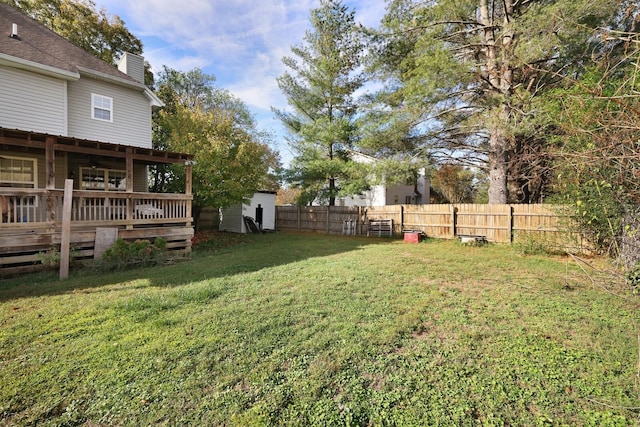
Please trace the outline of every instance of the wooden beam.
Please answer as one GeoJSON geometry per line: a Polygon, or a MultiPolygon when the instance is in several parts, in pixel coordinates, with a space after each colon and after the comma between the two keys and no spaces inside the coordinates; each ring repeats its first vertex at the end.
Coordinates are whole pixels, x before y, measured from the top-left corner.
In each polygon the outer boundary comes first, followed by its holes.
{"type": "Polygon", "coordinates": [[[61,233],[60,265],[60,278],[63,279],[68,278],[69,266],[71,227],[71,215],[73,192],[73,180],[67,178],[65,182],[63,202],[62,224],[61,233]]]}
{"type": "MultiPolygon", "coordinates": [[[[56,136],[40,133],[19,130],[5,129],[0,126],[0,145],[7,145],[46,150],[46,141],[53,137],[54,143],[53,147],[54,151],[75,153],[116,158],[126,158],[125,148],[128,147],[123,145],[105,142],[79,139],[74,137],[56,136]]],[[[167,151],[150,148],[137,147],[133,147],[133,159],[150,163],[179,164],[189,160],[193,160],[193,156],[189,154],[167,151]]]]}
{"type": "MultiPolygon", "coordinates": [[[[192,195],[192,171],[193,167],[191,161],[187,162],[185,167],[186,169],[186,178],[185,191],[185,195],[190,196],[192,195]]],[[[186,215],[189,219],[193,216],[192,205],[192,201],[188,201],[186,207],[186,215]]],[[[187,223],[188,227],[192,223],[187,223]]]]}
{"type": "Polygon", "coordinates": [[[45,163],[46,185],[46,189],[55,189],[55,152],[54,148],[55,144],[55,137],[51,136],[47,136],[45,142],[45,163]]]}
{"type": "Polygon", "coordinates": [[[126,192],[132,193],[134,190],[133,186],[134,178],[134,164],[133,151],[132,147],[127,147],[126,150],[126,192]]]}

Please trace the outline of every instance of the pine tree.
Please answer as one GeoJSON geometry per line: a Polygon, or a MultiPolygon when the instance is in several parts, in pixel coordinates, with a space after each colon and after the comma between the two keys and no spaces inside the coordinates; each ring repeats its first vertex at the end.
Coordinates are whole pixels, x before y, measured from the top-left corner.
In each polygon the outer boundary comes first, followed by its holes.
{"type": "Polygon", "coordinates": [[[354,12],[335,0],[322,0],[319,8],[311,10],[310,18],[312,30],[306,32],[303,44],[290,47],[294,57],[284,57],[283,62],[289,70],[278,78],[278,84],[292,110],[273,110],[289,131],[289,142],[295,154],[289,174],[289,180],[301,188],[306,201],[320,200],[334,206],[341,189],[341,183],[349,182],[350,172],[353,168],[349,165],[348,150],[354,147],[357,140],[355,121],[358,105],[354,94],[363,84],[364,80],[360,71],[364,47],[359,30],[356,25],[354,12]]]}
{"type": "MultiPolygon", "coordinates": [[[[514,193],[518,186],[531,184],[536,174],[526,168],[545,158],[545,129],[537,121],[531,100],[558,83],[565,74],[576,73],[597,39],[593,37],[595,28],[613,21],[620,0],[469,0],[449,1],[395,0],[390,3],[384,22],[385,32],[379,35],[380,47],[376,53],[375,68],[386,83],[386,90],[379,99],[385,107],[378,110],[383,119],[377,123],[387,141],[381,145],[407,146],[415,152],[421,150],[432,155],[447,155],[489,169],[489,203],[505,203],[516,200],[514,193]],[[510,195],[508,183],[510,179],[515,183],[510,195]],[[518,182],[525,174],[530,182],[518,182]]],[[[540,175],[549,164],[545,161],[540,161],[540,175]]]]}

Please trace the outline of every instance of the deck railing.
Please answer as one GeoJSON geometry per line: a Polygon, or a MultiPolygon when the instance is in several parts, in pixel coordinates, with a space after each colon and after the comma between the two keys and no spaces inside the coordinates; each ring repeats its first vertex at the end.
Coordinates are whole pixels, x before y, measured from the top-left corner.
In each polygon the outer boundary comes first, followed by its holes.
{"type": "MultiPolygon", "coordinates": [[[[71,214],[72,227],[105,225],[131,227],[142,225],[192,223],[190,207],[192,197],[182,194],[138,193],[74,190],[71,214]]],[[[37,225],[48,225],[54,227],[62,222],[63,190],[22,189],[0,188],[0,201],[2,209],[2,219],[0,229],[30,227],[37,225]]]]}

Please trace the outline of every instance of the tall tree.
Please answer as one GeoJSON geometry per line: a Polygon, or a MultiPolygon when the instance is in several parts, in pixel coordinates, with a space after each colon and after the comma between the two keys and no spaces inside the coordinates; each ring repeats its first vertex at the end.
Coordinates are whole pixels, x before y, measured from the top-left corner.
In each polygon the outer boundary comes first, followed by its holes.
{"type": "Polygon", "coordinates": [[[290,70],[278,78],[278,84],[292,111],[273,110],[289,131],[289,141],[295,154],[288,180],[300,186],[307,198],[311,201],[316,198],[327,201],[332,206],[341,190],[341,183],[350,182],[349,176],[354,167],[349,164],[349,149],[353,148],[357,140],[355,117],[357,110],[355,93],[363,84],[364,80],[360,71],[364,46],[355,19],[355,13],[337,0],[321,0],[320,7],[312,10],[310,17],[312,30],[305,33],[303,45],[290,47],[296,58],[284,57],[283,62],[290,70]]]}
{"type": "MultiPolygon", "coordinates": [[[[257,191],[266,189],[274,190],[277,185],[271,172],[280,166],[278,156],[269,146],[270,136],[257,130],[255,122],[244,103],[225,90],[217,88],[213,85],[215,78],[196,69],[186,73],[165,67],[159,76],[158,93],[167,106],[156,116],[155,131],[157,148],[161,148],[190,153],[195,156],[196,163],[193,167],[194,216],[196,221],[202,208],[207,206],[224,207],[247,200],[257,191]]],[[[153,183],[158,191],[174,191],[184,187],[184,168],[154,170],[153,183]]]]}
{"type": "MultiPolygon", "coordinates": [[[[482,162],[489,170],[489,203],[504,203],[515,200],[515,194],[509,194],[508,180],[532,176],[539,180],[543,172],[519,171],[518,166],[529,166],[534,163],[519,161],[522,155],[542,152],[545,141],[530,101],[557,83],[562,75],[577,69],[588,54],[588,45],[594,42],[593,29],[614,19],[620,0],[462,0],[458,1],[392,0],[388,8],[374,65],[379,74],[387,83],[381,100],[387,108],[377,110],[384,120],[376,122],[392,145],[409,145],[412,150],[438,155],[442,154],[472,163],[482,162]]],[[[541,171],[548,167],[547,162],[541,162],[541,171]]]]}
{"type": "Polygon", "coordinates": [[[433,172],[432,185],[436,193],[442,196],[444,200],[441,202],[458,204],[459,203],[473,203],[476,191],[475,184],[477,180],[476,174],[471,170],[463,167],[457,164],[445,164],[433,172]]]}
{"type": "Polygon", "coordinates": [[[105,9],[96,12],[95,3],[91,0],[0,0],[8,4],[15,6],[53,31],[102,60],[114,65],[124,52],[142,54],[143,47],[142,42],[129,31],[119,16],[110,17],[105,9]]]}

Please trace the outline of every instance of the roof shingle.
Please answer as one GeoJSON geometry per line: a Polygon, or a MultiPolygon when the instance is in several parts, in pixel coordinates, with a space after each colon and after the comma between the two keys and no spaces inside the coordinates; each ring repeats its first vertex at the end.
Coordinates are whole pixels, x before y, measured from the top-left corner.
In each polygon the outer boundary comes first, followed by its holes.
{"type": "Polygon", "coordinates": [[[135,80],[111,65],[96,57],[70,42],[10,5],[0,2],[0,53],[22,60],[57,69],[67,73],[80,74],[79,67],[98,72],[119,79],[136,84],[135,80]],[[17,24],[17,37],[11,37],[13,24],[17,24]]]}

